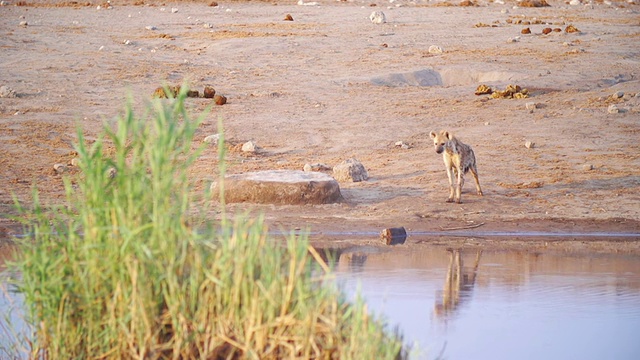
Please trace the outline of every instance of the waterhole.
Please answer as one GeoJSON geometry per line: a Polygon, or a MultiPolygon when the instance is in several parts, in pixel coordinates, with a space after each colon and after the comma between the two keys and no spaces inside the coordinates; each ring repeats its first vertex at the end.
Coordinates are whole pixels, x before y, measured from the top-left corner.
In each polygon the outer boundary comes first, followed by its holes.
{"type": "MultiPolygon", "coordinates": [[[[640,347],[637,337],[640,327],[640,257],[632,255],[504,250],[449,249],[431,245],[419,246],[415,245],[361,246],[326,251],[334,260],[335,279],[350,299],[354,299],[358,290],[364,296],[371,312],[383,316],[391,329],[397,328],[411,348],[410,359],[640,359],[640,347]]],[[[0,358],[25,353],[17,344],[28,333],[24,318],[24,306],[21,296],[6,284],[8,277],[17,275],[0,271],[0,358]]]]}
{"type": "Polygon", "coordinates": [[[358,288],[371,310],[384,316],[391,328],[397,327],[404,336],[405,343],[413,345],[410,359],[640,359],[640,350],[637,335],[640,330],[640,257],[627,255],[597,254],[540,253],[524,251],[500,251],[454,250],[441,247],[408,248],[394,247],[391,251],[381,252],[377,249],[354,249],[339,252],[336,266],[337,280],[353,300],[358,288]]]}

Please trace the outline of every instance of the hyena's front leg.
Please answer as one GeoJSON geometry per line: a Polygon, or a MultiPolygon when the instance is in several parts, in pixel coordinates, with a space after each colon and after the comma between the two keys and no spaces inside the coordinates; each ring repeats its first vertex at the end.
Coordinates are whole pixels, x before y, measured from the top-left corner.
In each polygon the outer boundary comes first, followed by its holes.
{"type": "Polygon", "coordinates": [[[446,202],[453,202],[454,200],[455,189],[454,186],[454,169],[451,167],[447,167],[447,173],[450,186],[450,193],[448,198],[446,202]]]}
{"type": "Polygon", "coordinates": [[[456,190],[455,199],[456,203],[460,204],[461,202],[461,193],[462,185],[464,181],[463,176],[463,174],[461,170],[457,170],[459,171],[456,171],[457,175],[456,190]]]}

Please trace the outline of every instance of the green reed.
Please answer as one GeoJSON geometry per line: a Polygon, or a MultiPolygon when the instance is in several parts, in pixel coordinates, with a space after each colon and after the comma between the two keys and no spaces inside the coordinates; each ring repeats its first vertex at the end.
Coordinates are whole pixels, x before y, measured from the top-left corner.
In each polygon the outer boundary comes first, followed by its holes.
{"type": "MultiPolygon", "coordinates": [[[[389,332],[382,321],[371,316],[362,301],[348,302],[332,281],[327,281],[329,269],[304,236],[291,235],[282,240],[269,237],[262,217],[239,216],[215,222],[206,219],[207,209],[195,209],[194,192],[187,171],[203,150],[194,145],[194,135],[202,119],[190,120],[185,110],[186,86],[176,99],[154,101],[142,119],[136,117],[129,104],[114,129],[106,126],[101,136],[90,146],[79,130],[77,148],[81,175],[65,179],[66,203],[55,207],[44,207],[34,191],[32,206],[21,208],[23,218],[32,236],[21,243],[21,254],[13,266],[23,274],[18,288],[24,295],[30,323],[35,330],[30,357],[46,359],[271,359],[293,358],[316,359],[380,359],[401,358],[404,354],[401,337],[389,332]]],[[[222,140],[219,149],[220,158],[224,159],[224,145],[222,140]]]]}

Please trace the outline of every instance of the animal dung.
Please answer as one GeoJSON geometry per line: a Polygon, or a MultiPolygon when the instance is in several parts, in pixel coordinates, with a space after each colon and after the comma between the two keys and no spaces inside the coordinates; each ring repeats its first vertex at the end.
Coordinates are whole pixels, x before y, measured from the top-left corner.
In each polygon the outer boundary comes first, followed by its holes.
{"type": "Polygon", "coordinates": [[[227,99],[225,96],[216,94],[213,98],[214,102],[218,105],[222,105],[226,104],[227,100],[227,99]]]}
{"type": "Polygon", "coordinates": [[[523,34],[531,34],[531,31],[529,27],[522,29],[521,32],[523,34]]]}
{"type": "Polygon", "coordinates": [[[565,32],[568,33],[578,33],[581,31],[576,28],[576,27],[572,25],[568,25],[565,29],[565,32]]]}
{"type": "Polygon", "coordinates": [[[216,92],[214,88],[210,86],[205,86],[203,92],[203,97],[206,98],[214,98],[216,92]]]}
{"type": "Polygon", "coordinates": [[[292,21],[294,20],[292,16],[290,14],[286,14],[284,18],[284,21],[292,21]]]}
{"type": "Polygon", "coordinates": [[[405,243],[407,237],[407,233],[404,227],[398,227],[396,228],[387,228],[382,230],[380,235],[382,240],[388,245],[396,245],[405,243]]]}
{"type": "Polygon", "coordinates": [[[475,95],[491,94],[493,91],[489,86],[482,84],[476,88],[475,95]]]}
{"type": "Polygon", "coordinates": [[[553,30],[551,28],[547,27],[548,28],[544,28],[542,31],[542,33],[546,35],[547,34],[551,33],[553,30]]]}

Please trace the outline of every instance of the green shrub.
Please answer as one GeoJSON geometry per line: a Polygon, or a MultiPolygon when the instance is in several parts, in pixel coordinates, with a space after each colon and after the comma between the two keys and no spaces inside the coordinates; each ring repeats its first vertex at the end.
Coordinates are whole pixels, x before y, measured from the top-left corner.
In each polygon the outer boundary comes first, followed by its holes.
{"type": "MultiPolygon", "coordinates": [[[[23,217],[33,237],[21,243],[22,252],[13,267],[23,274],[18,288],[25,296],[30,322],[36,330],[31,357],[49,359],[198,359],[270,359],[293,358],[318,359],[371,359],[398,358],[404,354],[400,337],[389,333],[381,321],[370,316],[363,301],[349,303],[333,283],[327,280],[328,270],[305,236],[289,236],[283,241],[269,238],[262,217],[241,216],[215,224],[193,209],[192,188],[187,177],[188,169],[201,152],[193,146],[194,134],[200,122],[189,120],[184,107],[186,86],[175,100],[156,100],[145,119],[136,119],[129,105],[114,131],[106,126],[102,136],[90,148],[80,132],[77,146],[81,176],[66,179],[67,204],[51,208],[42,207],[35,192],[32,207],[23,210],[23,217]]],[[[220,144],[220,156],[225,156],[220,144]]]]}

